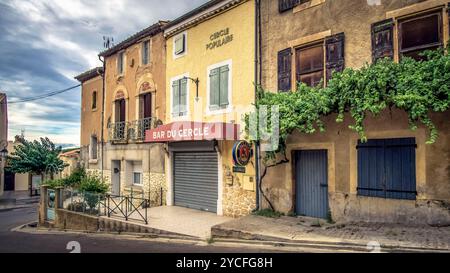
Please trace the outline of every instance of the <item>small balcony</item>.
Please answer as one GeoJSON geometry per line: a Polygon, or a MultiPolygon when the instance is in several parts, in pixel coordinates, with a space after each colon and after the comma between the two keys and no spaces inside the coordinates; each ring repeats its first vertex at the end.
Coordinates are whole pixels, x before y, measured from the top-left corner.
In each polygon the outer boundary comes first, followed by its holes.
{"type": "Polygon", "coordinates": [[[109,124],[108,128],[109,132],[109,141],[115,144],[138,143],[145,141],[145,132],[150,129],[156,128],[157,126],[161,124],[161,121],[154,117],[150,117],[129,122],[118,122],[109,124]]]}

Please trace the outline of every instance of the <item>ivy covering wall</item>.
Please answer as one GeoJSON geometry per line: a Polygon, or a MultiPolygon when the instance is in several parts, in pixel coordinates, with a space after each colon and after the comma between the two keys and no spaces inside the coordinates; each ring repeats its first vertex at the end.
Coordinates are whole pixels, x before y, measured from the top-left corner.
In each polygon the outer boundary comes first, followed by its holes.
{"type": "MultiPolygon", "coordinates": [[[[430,112],[443,112],[449,110],[450,98],[450,56],[443,50],[436,50],[423,53],[423,61],[417,61],[411,58],[404,58],[398,63],[388,59],[382,59],[373,64],[368,64],[359,69],[348,68],[339,73],[334,73],[326,87],[309,87],[304,84],[298,84],[295,92],[270,92],[259,89],[256,107],[279,105],[279,128],[280,132],[279,146],[277,151],[265,153],[265,160],[275,159],[277,153],[284,152],[288,136],[296,130],[303,133],[311,134],[319,131],[323,133],[326,129],[322,117],[332,114],[337,114],[336,122],[343,122],[345,113],[349,112],[353,120],[350,129],[356,131],[363,141],[367,140],[364,125],[365,118],[369,115],[377,115],[385,109],[394,107],[405,111],[408,115],[411,130],[415,130],[419,124],[425,125],[429,131],[427,144],[435,143],[439,133],[429,116],[430,112]]],[[[246,116],[246,128],[249,128],[250,115],[258,115],[254,112],[246,116]]],[[[270,112],[268,121],[270,129],[270,112]]]]}

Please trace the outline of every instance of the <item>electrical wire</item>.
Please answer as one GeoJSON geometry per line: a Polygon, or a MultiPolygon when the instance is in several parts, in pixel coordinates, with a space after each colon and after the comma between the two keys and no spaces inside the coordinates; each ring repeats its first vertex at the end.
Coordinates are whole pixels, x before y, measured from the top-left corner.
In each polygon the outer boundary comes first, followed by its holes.
{"type": "Polygon", "coordinates": [[[28,102],[42,99],[54,96],[59,94],[64,93],[79,87],[81,86],[81,84],[77,84],[79,85],[74,86],[61,90],[51,92],[41,95],[34,97],[29,98],[21,100],[13,101],[8,102],[8,104],[12,104],[28,102]]]}

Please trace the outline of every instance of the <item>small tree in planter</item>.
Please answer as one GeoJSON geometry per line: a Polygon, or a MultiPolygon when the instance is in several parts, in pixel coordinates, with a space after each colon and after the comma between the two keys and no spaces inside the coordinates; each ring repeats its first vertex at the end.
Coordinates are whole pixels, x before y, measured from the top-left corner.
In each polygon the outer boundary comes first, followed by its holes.
{"type": "Polygon", "coordinates": [[[90,212],[95,212],[95,209],[99,203],[101,198],[103,198],[104,194],[108,191],[109,187],[100,177],[94,176],[85,176],[81,181],[79,188],[82,193],[83,191],[84,199],[89,208],[90,212]]]}

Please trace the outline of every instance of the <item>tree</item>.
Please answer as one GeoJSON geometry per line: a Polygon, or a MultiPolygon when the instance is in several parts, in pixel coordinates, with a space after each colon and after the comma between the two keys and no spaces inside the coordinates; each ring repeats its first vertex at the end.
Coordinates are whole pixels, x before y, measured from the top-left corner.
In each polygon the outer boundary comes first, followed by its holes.
{"type": "Polygon", "coordinates": [[[62,150],[62,147],[58,146],[58,147],[51,141],[47,138],[40,138],[40,141],[26,141],[23,136],[16,136],[16,142],[20,143],[15,147],[15,151],[8,158],[8,165],[7,169],[15,173],[30,173],[42,176],[42,180],[44,179],[44,175],[48,173],[53,180],[54,174],[61,172],[67,165],[58,157],[62,150]]]}

